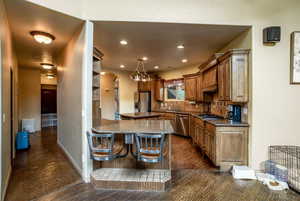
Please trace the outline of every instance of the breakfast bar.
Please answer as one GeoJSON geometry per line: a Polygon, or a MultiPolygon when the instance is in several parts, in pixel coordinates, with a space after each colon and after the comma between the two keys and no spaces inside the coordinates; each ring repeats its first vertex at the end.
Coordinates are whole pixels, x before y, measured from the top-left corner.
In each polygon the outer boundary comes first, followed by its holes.
{"type": "MultiPolygon", "coordinates": [[[[171,122],[167,120],[101,120],[101,124],[93,129],[93,133],[99,133],[99,136],[109,134],[114,134],[113,146],[115,150],[111,151],[119,150],[116,155],[114,155],[107,160],[96,161],[96,165],[92,174],[92,181],[96,188],[103,189],[139,190],[144,191],[164,191],[170,186],[171,180],[171,135],[174,131],[171,122]]],[[[100,153],[95,152],[94,155],[96,160],[100,153]]],[[[93,154],[93,149],[91,149],[91,154],[93,154]]]]}

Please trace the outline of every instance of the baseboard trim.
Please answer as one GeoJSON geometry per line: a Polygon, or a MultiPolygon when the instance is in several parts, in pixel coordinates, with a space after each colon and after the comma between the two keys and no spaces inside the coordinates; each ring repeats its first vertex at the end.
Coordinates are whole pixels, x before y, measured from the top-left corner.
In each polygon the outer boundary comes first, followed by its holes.
{"type": "Polygon", "coordinates": [[[4,186],[5,184],[4,189],[2,195],[1,200],[4,201],[6,194],[9,183],[11,176],[12,172],[12,168],[10,165],[8,176],[6,178],[5,182],[4,186]]]}
{"type": "Polygon", "coordinates": [[[62,144],[60,141],[57,141],[57,142],[59,146],[63,151],[67,157],[70,161],[73,166],[79,174],[81,177],[82,178],[83,178],[82,171],[82,170],[78,165],[70,154],[67,150],[62,144]]]}

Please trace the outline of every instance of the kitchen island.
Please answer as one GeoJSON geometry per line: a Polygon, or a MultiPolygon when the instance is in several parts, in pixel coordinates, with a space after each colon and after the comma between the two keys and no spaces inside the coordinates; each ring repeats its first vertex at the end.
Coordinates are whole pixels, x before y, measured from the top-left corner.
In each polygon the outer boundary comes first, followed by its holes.
{"type": "Polygon", "coordinates": [[[124,120],[128,120],[145,119],[156,119],[160,117],[161,115],[159,113],[151,112],[138,112],[134,113],[128,113],[120,114],[121,118],[124,120]]]}
{"type": "Polygon", "coordinates": [[[100,126],[93,128],[95,131],[102,132],[116,133],[116,143],[122,144],[124,147],[124,151],[128,146],[132,152],[135,152],[135,141],[132,139],[135,133],[165,134],[165,142],[163,152],[163,160],[158,163],[149,163],[138,161],[136,159],[132,154],[128,154],[126,157],[114,159],[110,161],[103,161],[98,163],[96,167],[94,165],[94,170],[92,174],[92,182],[96,188],[103,189],[137,190],[146,191],[164,191],[171,185],[171,135],[174,131],[172,124],[169,120],[141,120],[101,120],[100,126]]]}

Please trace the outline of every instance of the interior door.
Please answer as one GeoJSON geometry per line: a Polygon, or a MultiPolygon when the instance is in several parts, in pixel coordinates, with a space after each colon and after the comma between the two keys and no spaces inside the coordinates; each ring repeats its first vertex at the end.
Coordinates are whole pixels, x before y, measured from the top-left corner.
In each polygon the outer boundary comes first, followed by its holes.
{"type": "Polygon", "coordinates": [[[56,113],[57,111],[57,98],[56,100],[57,94],[56,89],[42,89],[41,98],[41,113],[43,114],[52,113],[56,113]]]}

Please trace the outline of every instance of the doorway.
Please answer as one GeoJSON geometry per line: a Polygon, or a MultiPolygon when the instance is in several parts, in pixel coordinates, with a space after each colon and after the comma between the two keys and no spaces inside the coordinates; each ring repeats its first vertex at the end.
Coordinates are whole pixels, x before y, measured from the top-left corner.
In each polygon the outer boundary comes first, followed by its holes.
{"type": "Polygon", "coordinates": [[[56,85],[41,85],[41,126],[42,128],[51,127],[56,127],[57,125],[57,89],[56,85]]]}

